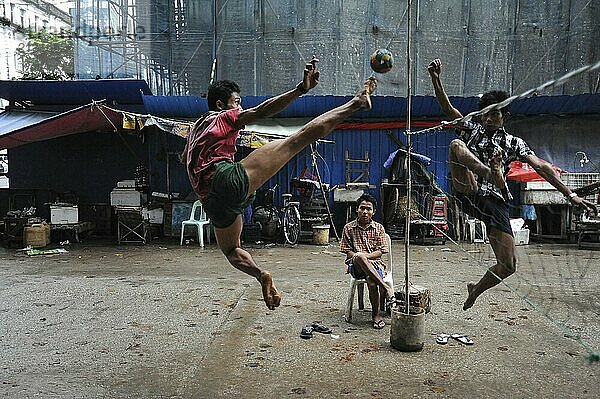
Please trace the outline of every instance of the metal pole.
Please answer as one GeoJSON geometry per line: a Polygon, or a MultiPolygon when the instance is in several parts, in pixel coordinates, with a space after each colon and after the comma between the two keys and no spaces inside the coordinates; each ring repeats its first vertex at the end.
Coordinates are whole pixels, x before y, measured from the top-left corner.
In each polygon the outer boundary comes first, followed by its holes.
{"type": "Polygon", "coordinates": [[[407,47],[406,51],[407,73],[407,118],[406,129],[407,149],[406,153],[407,175],[406,191],[407,189],[406,210],[405,247],[405,313],[410,314],[409,277],[409,262],[410,258],[409,253],[410,248],[411,202],[411,193],[412,189],[411,178],[411,135],[410,131],[411,125],[411,42],[411,6],[412,0],[407,0],[407,47]]]}

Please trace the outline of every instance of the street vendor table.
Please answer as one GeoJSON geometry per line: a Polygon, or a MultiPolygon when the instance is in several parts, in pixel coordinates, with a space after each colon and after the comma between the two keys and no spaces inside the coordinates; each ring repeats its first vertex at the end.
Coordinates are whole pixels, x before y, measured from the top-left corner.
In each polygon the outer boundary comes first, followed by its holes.
{"type": "Polygon", "coordinates": [[[23,241],[23,234],[24,228],[28,221],[30,217],[29,216],[25,217],[7,217],[3,219],[4,227],[4,236],[6,240],[8,247],[12,247],[13,245],[18,246],[22,245],[23,241]]]}
{"type": "Polygon", "coordinates": [[[587,221],[576,221],[576,230],[578,234],[578,247],[582,248],[586,246],[596,248],[600,248],[600,220],[591,220],[587,221]]]}
{"type": "Polygon", "coordinates": [[[84,233],[88,233],[94,229],[94,222],[77,222],[79,223],[63,224],[51,224],[51,232],[58,232],[58,234],[72,234],[75,242],[81,242],[81,237],[84,233]]]}
{"type": "Polygon", "coordinates": [[[142,209],[141,207],[135,207],[115,206],[115,212],[117,219],[117,239],[119,244],[124,243],[138,243],[145,244],[147,240],[148,230],[149,224],[148,220],[144,219],[142,209]]]}

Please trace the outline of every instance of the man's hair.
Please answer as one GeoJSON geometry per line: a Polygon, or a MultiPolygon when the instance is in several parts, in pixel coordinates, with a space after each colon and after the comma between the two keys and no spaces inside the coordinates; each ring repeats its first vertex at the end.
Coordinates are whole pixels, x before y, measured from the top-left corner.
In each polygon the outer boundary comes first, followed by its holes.
{"type": "Polygon", "coordinates": [[[219,99],[226,104],[230,98],[233,93],[240,93],[240,88],[238,84],[232,81],[228,80],[221,80],[214,83],[209,86],[207,94],[207,98],[209,110],[215,111],[218,110],[216,104],[219,99]]]}
{"type": "Polygon", "coordinates": [[[357,200],[356,202],[357,210],[360,205],[360,203],[364,201],[369,202],[373,205],[373,207],[374,211],[377,207],[377,202],[376,198],[371,195],[367,193],[363,193],[357,200]]]}
{"type": "MultiPolygon", "coordinates": [[[[481,110],[490,105],[498,103],[503,101],[509,97],[508,93],[504,91],[495,90],[484,93],[480,99],[478,104],[479,110],[481,110]]],[[[509,110],[509,106],[500,109],[503,114],[507,113],[509,110]]]]}

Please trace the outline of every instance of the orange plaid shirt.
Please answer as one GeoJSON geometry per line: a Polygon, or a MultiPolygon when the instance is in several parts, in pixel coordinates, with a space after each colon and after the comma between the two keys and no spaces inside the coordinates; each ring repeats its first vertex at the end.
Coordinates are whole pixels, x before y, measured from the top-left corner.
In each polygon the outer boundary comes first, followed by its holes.
{"type": "MultiPolygon", "coordinates": [[[[379,250],[383,253],[388,253],[389,251],[383,225],[375,221],[371,221],[371,223],[364,228],[359,225],[357,220],[345,224],[342,234],[342,239],[340,243],[340,252],[347,254],[351,251],[356,252],[370,253],[379,250]]],[[[374,264],[386,271],[386,266],[381,257],[369,260],[374,264]]]]}

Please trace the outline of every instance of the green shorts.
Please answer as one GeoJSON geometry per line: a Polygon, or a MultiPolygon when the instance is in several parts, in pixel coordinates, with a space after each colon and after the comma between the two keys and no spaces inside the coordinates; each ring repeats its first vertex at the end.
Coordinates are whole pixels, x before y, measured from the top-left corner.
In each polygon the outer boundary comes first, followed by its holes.
{"type": "Polygon", "coordinates": [[[238,215],[242,214],[247,207],[254,201],[255,194],[247,195],[249,184],[248,176],[242,163],[238,162],[233,163],[224,161],[216,164],[210,191],[204,200],[203,205],[207,215],[210,219],[212,224],[217,228],[225,228],[233,224],[238,215]]]}

